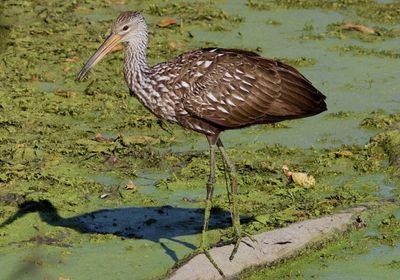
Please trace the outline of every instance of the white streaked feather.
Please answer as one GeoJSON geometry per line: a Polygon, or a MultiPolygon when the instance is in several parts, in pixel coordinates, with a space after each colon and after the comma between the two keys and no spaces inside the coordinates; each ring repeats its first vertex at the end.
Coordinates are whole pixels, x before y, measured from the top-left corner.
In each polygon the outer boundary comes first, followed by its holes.
{"type": "Polygon", "coordinates": [[[204,67],[207,68],[214,62],[212,61],[204,61],[204,67]]]}
{"type": "Polygon", "coordinates": [[[217,109],[224,113],[229,113],[225,108],[221,106],[217,106],[217,109]]]}
{"type": "Polygon", "coordinates": [[[249,90],[244,87],[240,85],[240,89],[248,93],[249,93],[249,90]]]}
{"type": "Polygon", "coordinates": [[[215,102],[218,101],[216,97],[210,92],[208,92],[207,95],[207,97],[211,100],[215,102]]]}

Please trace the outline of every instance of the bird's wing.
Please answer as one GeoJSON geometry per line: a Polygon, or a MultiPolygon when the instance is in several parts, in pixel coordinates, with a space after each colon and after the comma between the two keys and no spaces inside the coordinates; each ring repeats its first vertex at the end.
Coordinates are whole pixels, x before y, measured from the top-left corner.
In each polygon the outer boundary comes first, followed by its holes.
{"type": "Polygon", "coordinates": [[[234,128],[256,123],[276,122],[285,119],[301,117],[321,112],[324,105],[324,96],[305,78],[294,68],[278,61],[264,58],[254,53],[238,50],[214,49],[212,50],[203,50],[202,55],[197,56],[196,67],[192,66],[186,78],[190,82],[185,82],[185,77],[181,77],[183,86],[188,87],[183,96],[183,106],[192,115],[226,128],[234,128]]]}

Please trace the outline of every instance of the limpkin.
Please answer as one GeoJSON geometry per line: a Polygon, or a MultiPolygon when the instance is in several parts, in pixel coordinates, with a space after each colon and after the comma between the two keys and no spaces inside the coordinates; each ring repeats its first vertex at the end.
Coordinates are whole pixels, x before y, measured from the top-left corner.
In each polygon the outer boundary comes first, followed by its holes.
{"type": "Polygon", "coordinates": [[[169,61],[152,66],[148,66],[146,56],[148,41],[148,29],[144,18],[139,12],[122,12],[112,25],[111,32],[99,49],[92,55],[77,76],[77,80],[81,80],[93,66],[97,63],[120,42],[124,42],[124,70],[125,78],[131,94],[137,98],[149,110],[159,118],[164,119],[205,135],[210,146],[210,171],[206,187],[207,191],[204,222],[200,247],[210,259],[206,235],[211,207],[211,202],[215,180],[215,156],[217,148],[220,150],[229,179],[228,195],[231,201],[232,220],[235,237],[235,245],[230,257],[232,261],[241,241],[242,235],[237,205],[237,184],[235,167],[229,159],[220,138],[220,133],[225,130],[242,128],[256,124],[268,124],[290,119],[302,118],[318,114],[326,110],[325,96],[294,68],[279,61],[265,58],[253,52],[235,49],[211,48],[197,50],[183,54],[169,61]]]}

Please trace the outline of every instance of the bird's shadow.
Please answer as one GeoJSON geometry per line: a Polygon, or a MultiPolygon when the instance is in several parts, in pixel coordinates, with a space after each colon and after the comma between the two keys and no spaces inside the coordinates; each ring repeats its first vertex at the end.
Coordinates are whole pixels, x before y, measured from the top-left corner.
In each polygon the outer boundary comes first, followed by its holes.
{"type": "MultiPolygon", "coordinates": [[[[176,237],[201,233],[203,225],[204,211],[202,208],[176,208],[171,206],[149,207],[132,207],[108,209],[104,209],[66,218],[60,216],[56,207],[48,200],[41,200],[37,201],[26,201],[18,205],[18,211],[1,224],[0,228],[11,223],[29,213],[38,212],[42,221],[50,225],[70,228],[82,233],[111,234],[127,239],[135,238],[138,239],[145,239],[160,243],[166,253],[175,261],[179,261],[175,252],[159,240],[163,238],[179,243],[191,249],[197,248],[193,244],[177,239],[176,237]]],[[[231,226],[231,217],[229,212],[222,210],[217,210],[212,213],[209,224],[209,229],[224,228],[231,226]]]]}

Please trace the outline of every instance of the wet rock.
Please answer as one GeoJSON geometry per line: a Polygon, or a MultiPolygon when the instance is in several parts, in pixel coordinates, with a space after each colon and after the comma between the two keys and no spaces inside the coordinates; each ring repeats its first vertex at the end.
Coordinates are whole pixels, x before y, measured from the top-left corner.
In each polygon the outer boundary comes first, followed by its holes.
{"type": "MultiPolygon", "coordinates": [[[[321,218],[295,223],[287,227],[273,230],[259,234],[254,237],[257,242],[252,241],[246,237],[240,245],[237,253],[234,259],[230,262],[229,257],[233,248],[233,244],[220,247],[212,248],[209,253],[227,278],[233,277],[245,269],[254,266],[267,265],[271,265],[281,260],[296,256],[305,248],[311,245],[333,237],[340,232],[345,232],[354,221],[354,215],[366,209],[363,207],[357,207],[348,212],[341,213],[321,218]]],[[[195,256],[182,266],[170,274],[166,279],[172,280],[189,279],[197,280],[216,279],[224,279],[203,253],[195,256]]]]}

